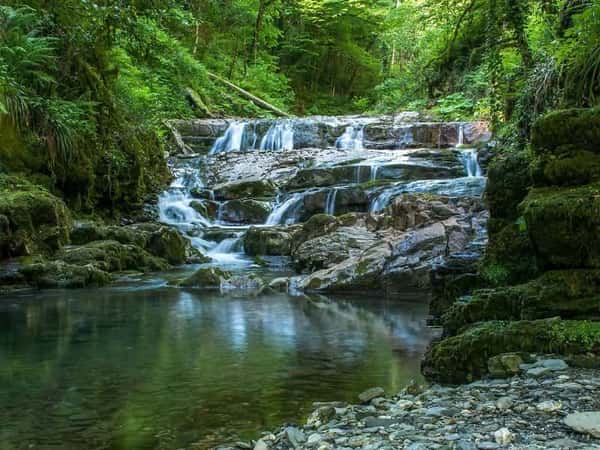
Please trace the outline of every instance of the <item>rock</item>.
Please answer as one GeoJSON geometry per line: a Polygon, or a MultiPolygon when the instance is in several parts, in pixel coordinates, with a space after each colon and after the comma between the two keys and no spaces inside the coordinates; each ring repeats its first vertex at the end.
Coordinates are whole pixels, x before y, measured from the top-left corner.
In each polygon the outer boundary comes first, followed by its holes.
{"type": "Polygon", "coordinates": [[[372,400],[376,398],[385,396],[385,392],[383,388],[379,387],[375,387],[370,389],[369,389],[361,393],[358,397],[362,404],[363,403],[368,403],[372,400]]]}
{"type": "Polygon", "coordinates": [[[536,409],[543,412],[555,412],[561,410],[562,406],[562,402],[553,400],[547,400],[536,405],[536,409]]]}
{"type": "Polygon", "coordinates": [[[568,367],[567,363],[563,360],[559,359],[545,359],[547,360],[542,360],[540,363],[542,367],[546,368],[552,371],[563,371],[569,368],[568,367]]]}
{"type": "Polygon", "coordinates": [[[306,440],[306,434],[297,428],[293,427],[288,427],[285,429],[285,433],[288,440],[294,448],[299,448],[306,440]]]}
{"type": "Polygon", "coordinates": [[[493,357],[488,360],[488,369],[491,376],[495,378],[506,378],[515,375],[520,372],[520,365],[524,362],[522,357],[523,356],[517,353],[508,353],[493,357]]]}
{"type": "Polygon", "coordinates": [[[269,450],[270,447],[269,446],[263,439],[259,439],[256,443],[254,447],[254,450],[269,450]]]}
{"type": "Polygon", "coordinates": [[[481,450],[494,450],[500,447],[499,446],[499,445],[493,442],[483,441],[485,442],[480,442],[477,446],[478,449],[481,450]]]}
{"type": "Polygon", "coordinates": [[[57,288],[80,288],[104,286],[110,283],[112,279],[109,273],[100,269],[93,264],[77,265],[68,264],[62,261],[48,261],[39,260],[26,263],[19,268],[19,272],[27,283],[32,286],[42,289],[57,288]]]}
{"type": "Polygon", "coordinates": [[[505,446],[511,443],[515,440],[515,437],[513,433],[507,428],[501,428],[494,433],[494,437],[497,444],[504,446],[505,446]]]}
{"type": "Polygon", "coordinates": [[[184,287],[189,287],[213,290],[219,290],[221,287],[221,282],[231,276],[228,272],[225,272],[220,269],[212,267],[201,268],[192,275],[179,283],[179,286],[184,287]]]}
{"type": "Polygon", "coordinates": [[[274,279],[269,283],[268,287],[278,292],[288,292],[290,285],[290,278],[282,277],[274,279]]]}
{"type": "Polygon", "coordinates": [[[63,201],[53,195],[45,189],[18,177],[0,174],[0,260],[9,257],[28,256],[39,254],[49,255],[58,250],[68,243],[72,221],[70,213],[63,201]]]}
{"type": "Polygon", "coordinates": [[[214,187],[213,191],[215,200],[227,200],[250,199],[261,199],[274,197],[276,194],[276,188],[269,180],[244,180],[242,181],[232,182],[218,185],[214,187]]]}
{"type": "Polygon", "coordinates": [[[307,443],[307,445],[311,446],[315,445],[319,443],[323,440],[323,436],[321,434],[317,433],[314,433],[310,435],[309,436],[306,443],[307,443]]]}
{"type": "Polygon", "coordinates": [[[505,396],[507,397],[502,397],[496,401],[496,406],[500,411],[504,411],[508,410],[513,406],[514,402],[513,398],[511,397],[505,396]]]}
{"type": "Polygon", "coordinates": [[[247,254],[253,256],[261,255],[268,256],[289,256],[291,253],[293,234],[292,230],[276,228],[251,227],[244,236],[244,248],[247,254]]]}
{"type": "Polygon", "coordinates": [[[596,438],[600,438],[600,411],[592,411],[588,412],[578,412],[567,415],[564,421],[567,426],[577,432],[590,435],[596,438]]]}
{"type": "Polygon", "coordinates": [[[528,376],[537,378],[542,377],[550,373],[550,369],[543,367],[535,367],[525,371],[528,376]]]}
{"type": "Polygon", "coordinates": [[[533,148],[538,155],[542,155],[548,153],[559,153],[564,146],[570,146],[584,149],[599,153],[600,143],[600,110],[596,109],[571,109],[554,111],[544,116],[536,121],[533,126],[531,140],[533,148]]]}
{"type": "Polygon", "coordinates": [[[220,210],[220,220],[230,223],[241,224],[261,224],[265,223],[271,211],[269,203],[248,199],[236,200],[238,199],[224,202],[220,210]]]}
{"type": "Polygon", "coordinates": [[[231,276],[227,278],[221,277],[220,289],[221,293],[226,293],[234,297],[243,296],[256,296],[262,293],[266,286],[263,280],[257,276],[249,275],[250,276],[243,275],[239,276],[231,276]]]}

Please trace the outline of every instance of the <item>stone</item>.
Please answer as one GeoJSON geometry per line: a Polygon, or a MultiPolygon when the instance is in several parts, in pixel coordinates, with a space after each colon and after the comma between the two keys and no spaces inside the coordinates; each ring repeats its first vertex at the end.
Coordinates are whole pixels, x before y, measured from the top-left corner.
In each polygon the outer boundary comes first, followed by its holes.
{"type": "Polygon", "coordinates": [[[509,444],[515,440],[515,436],[508,428],[504,427],[494,432],[494,436],[496,443],[500,445],[505,446],[509,444]]]}
{"type": "Polygon", "coordinates": [[[298,448],[306,441],[306,437],[305,433],[297,428],[293,427],[288,427],[285,429],[285,433],[288,440],[294,448],[298,448]]]}
{"type": "Polygon", "coordinates": [[[276,194],[276,188],[269,180],[244,180],[234,182],[226,183],[215,186],[213,190],[215,200],[236,200],[249,198],[252,199],[274,197],[276,194]]]}
{"type": "Polygon", "coordinates": [[[362,404],[363,403],[368,403],[372,400],[379,397],[384,397],[385,393],[384,389],[380,387],[375,387],[370,389],[369,389],[361,393],[358,397],[362,404]]]}
{"type": "Polygon", "coordinates": [[[488,369],[491,376],[495,378],[504,378],[512,376],[520,372],[520,366],[523,362],[522,355],[515,353],[508,353],[493,357],[488,360],[488,369]]]}
{"type": "Polygon", "coordinates": [[[508,410],[513,406],[514,402],[513,398],[506,396],[508,397],[503,397],[499,398],[496,402],[496,406],[499,410],[504,411],[508,410]]]}
{"type": "Polygon", "coordinates": [[[544,376],[550,373],[552,371],[548,368],[544,367],[534,367],[526,371],[526,374],[531,377],[539,378],[544,376]]]}
{"type": "Polygon", "coordinates": [[[600,411],[590,411],[588,412],[578,412],[570,414],[565,417],[564,422],[567,426],[577,432],[590,435],[596,438],[600,438],[600,411]]]}
{"type": "Polygon", "coordinates": [[[485,441],[484,442],[480,442],[477,446],[478,449],[481,450],[494,450],[500,447],[499,444],[493,442],[485,441]]]}
{"type": "Polygon", "coordinates": [[[311,446],[319,443],[323,440],[323,436],[321,434],[317,433],[312,433],[314,434],[309,435],[307,441],[306,440],[307,445],[311,446]]]}
{"type": "Polygon", "coordinates": [[[229,278],[231,276],[229,273],[213,267],[209,267],[207,268],[201,268],[187,278],[179,282],[179,286],[184,287],[198,288],[212,290],[220,290],[222,280],[229,278]]]}
{"type": "Polygon", "coordinates": [[[563,371],[567,369],[568,369],[568,365],[564,360],[558,359],[547,359],[540,362],[541,366],[546,368],[552,371],[563,371]]]}
{"type": "Polygon", "coordinates": [[[254,447],[254,450],[269,450],[270,448],[268,444],[262,439],[259,439],[256,443],[254,447]]]}
{"type": "Polygon", "coordinates": [[[562,406],[562,402],[553,400],[547,400],[536,405],[536,407],[539,411],[546,412],[555,412],[561,410],[562,406]]]}

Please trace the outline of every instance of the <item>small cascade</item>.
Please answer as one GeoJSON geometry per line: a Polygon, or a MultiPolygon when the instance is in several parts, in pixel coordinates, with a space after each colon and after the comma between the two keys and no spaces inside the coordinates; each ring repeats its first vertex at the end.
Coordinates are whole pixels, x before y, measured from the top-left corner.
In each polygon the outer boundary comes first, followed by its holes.
{"type": "Polygon", "coordinates": [[[378,195],[371,203],[369,210],[369,212],[374,213],[379,213],[383,211],[388,205],[393,197],[398,193],[395,188],[391,188],[385,190],[378,195]]]}
{"type": "Polygon", "coordinates": [[[222,137],[218,137],[208,155],[214,155],[220,153],[243,150],[245,129],[247,124],[243,122],[232,122],[222,137]]]}
{"type": "Polygon", "coordinates": [[[279,225],[293,224],[298,222],[302,207],[302,201],[308,192],[304,192],[302,193],[295,193],[293,194],[283,202],[275,206],[275,207],[267,219],[266,224],[270,226],[279,225]]]}
{"type": "Polygon", "coordinates": [[[192,189],[204,187],[198,169],[190,167],[174,169],[175,179],[167,190],[160,195],[158,203],[159,217],[161,222],[183,229],[188,229],[195,226],[210,226],[210,221],[204,217],[197,211],[191,207],[191,203],[194,199],[191,194],[192,189]]]}
{"type": "Polygon", "coordinates": [[[378,179],[377,178],[378,171],[380,167],[378,164],[372,164],[370,167],[370,181],[374,181],[378,179]]]}
{"type": "Polygon", "coordinates": [[[465,171],[468,177],[481,177],[483,173],[478,161],[478,155],[476,149],[466,149],[460,151],[460,159],[463,164],[465,168],[465,171]]]}
{"type": "Polygon", "coordinates": [[[222,264],[243,264],[247,263],[245,256],[243,245],[243,238],[246,232],[238,232],[234,237],[225,239],[208,251],[208,255],[215,261],[222,264]]]}
{"type": "Polygon", "coordinates": [[[260,150],[293,150],[294,146],[294,134],[293,123],[289,120],[274,123],[269,129],[261,141],[260,150]]]}
{"type": "Polygon", "coordinates": [[[335,215],[335,211],[337,194],[338,188],[334,188],[330,190],[329,191],[326,198],[325,209],[325,214],[331,215],[335,215]]]}
{"type": "Polygon", "coordinates": [[[460,146],[464,145],[464,124],[460,124],[459,126],[458,139],[458,146],[460,146]]]}
{"type": "Polygon", "coordinates": [[[335,147],[342,150],[362,150],[364,147],[364,125],[349,125],[346,129],[343,135],[338,138],[335,143],[335,147]]]}
{"type": "Polygon", "coordinates": [[[405,126],[407,127],[402,127],[401,136],[398,142],[399,149],[403,149],[407,147],[412,144],[413,144],[414,140],[413,131],[411,126],[405,126]]]}

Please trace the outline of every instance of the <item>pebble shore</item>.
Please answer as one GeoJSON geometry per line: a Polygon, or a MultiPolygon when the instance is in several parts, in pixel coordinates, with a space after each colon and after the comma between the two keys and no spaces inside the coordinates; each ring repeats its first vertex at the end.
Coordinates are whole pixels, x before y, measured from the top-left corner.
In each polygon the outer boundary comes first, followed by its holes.
{"type": "Polygon", "coordinates": [[[251,443],[239,443],[222,449],[276,450],[280,449],[347,450],[351,449],[374,450],[402,449],[413,450],[438,449],[442,450],[545,449],[600,449],[600,370],[569,368],[561,359],[541,358],[511,379],[490,379],[456,387],[431,386],[426,388],[413,384],[394,397],[386,397],[382,388],[373,388],[361,394],[356,405],[337,403],[315,404],[315,409],[303,427],[285,426],[275,432],[264,433],[260,439],[251,443]]]}

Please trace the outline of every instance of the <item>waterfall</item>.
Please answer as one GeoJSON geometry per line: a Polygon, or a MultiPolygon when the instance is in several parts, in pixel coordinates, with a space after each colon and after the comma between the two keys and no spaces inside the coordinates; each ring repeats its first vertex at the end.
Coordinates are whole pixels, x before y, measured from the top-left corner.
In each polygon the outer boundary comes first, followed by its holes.
{"type": "Polygon", "coordinates": [[[236,233],[235,237],[224,239],[208,252],[208,256],[219,263],[232,264],[247,264],[248,260],[245,257],[243,245],[243,239],[246,231],[242,232],[236,233]]]}
{"type": "Polygon", "coordinates": [[[370,181],[374,181],[378,179],[377,178],[378,171],[380,167],[378,164],[372,164],[370,167],[371,170],[370,175],[370,181]]]}
{"type": "Polygon", "coordinates": [[[407,127],[402,127],[402,131],[401,136],[399,142],[399,148],[403,149],[414,142],[414,138],[412,128],[411,126],[405,126],[407,127]]]}
{"type": "Polygon", "coordinates": [[[342,150],[362,150],[364,147],[364,125],[349,125],[346,129],[343,135],[338,138],[335,143],[335,147],[342,150]]]}
{"type": "Polygon", "coordinates": [[[301,210],[302,201],[307,192],[297,193],[293,194],[286,200],[275,207],[267,219],[266,224],[271,226],[276,225],[291,224],[299,222],[299,214],[301,210]]]}
{"type": "Polygon", "coordinates": [[[334,188],[330,190],[329,191],[326,198],[325,210],[325,214],[331,215],[335,215],[335,210],[337,194],[338,188],[334,188]]]}
{"type": "Polygon", "coordinates": [[[466,149],[460,151],[460,159],[463,164],[465,168],[466,173],[468,177],[482,177],[482,170],[479,164],[478,159],[478,155],[476,149],[466,149]]]}
{"type": "Polygon", "coordinates": [[[460,124],[459,128],[458,139],[458,146],[460,146],[464,145],[464,124],[460,124]]]}
{"type": "Polygon", "coordinates": [[[378,195],[371,203],[369,210],[369,212],[374,213],[379,213],[383,211],[387,207],[392,197],[398,193],[394,185],[394,187],[385,190],[378,195]]]}
{"type": "Polygon", "coordinates": [[[292,122],[288,120],[273,124],[261,140],[260,150],[293,150],[294,146],[294,131],[292,122]]]}
{"type": "Polygon", "coordinates": [[[247,124],[243,122],[232,122],[222,137],[218,137],[208,155],[212,155],[225,152],[238,151],[243,150],[243,144],[244,132],[247,124]]]}

